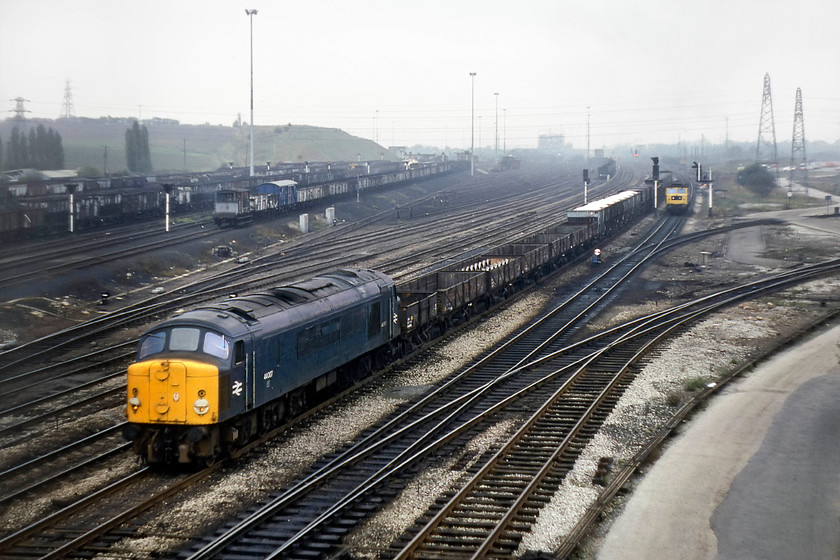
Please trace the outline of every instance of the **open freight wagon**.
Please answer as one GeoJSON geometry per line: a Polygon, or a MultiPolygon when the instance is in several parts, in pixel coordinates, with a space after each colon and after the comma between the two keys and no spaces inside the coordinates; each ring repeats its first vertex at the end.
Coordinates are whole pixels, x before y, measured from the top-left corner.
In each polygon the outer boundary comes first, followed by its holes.
{"type": "Polygon", "coordinates": [[[517,242],[486,249],[470,257],[444,266],[401,284],[397,288],[400,304],[399,319],[402,335],[420,342],[466,320],[475,313],[483,311],[497,301],[505,298],[554,268],[567,262],[582,252],[589,242],[597,236],[597,223],[552,226],[543,232],[530,235],[517,242]]]}

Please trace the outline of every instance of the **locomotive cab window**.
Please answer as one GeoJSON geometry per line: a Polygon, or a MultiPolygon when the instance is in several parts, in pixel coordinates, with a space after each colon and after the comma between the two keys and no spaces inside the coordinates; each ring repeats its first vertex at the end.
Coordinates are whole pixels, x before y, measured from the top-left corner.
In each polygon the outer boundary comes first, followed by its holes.
{"type": "Polygon", "coordinates": [[[138,353],[138,357],[141,359],[147,356],[161,352],[164,350],[166,341],[166,335],[165,331],[159,331],[146,336],[142,341],[138,353]]]}
{"type": "Polygon", "coordinates": [[[198,350],[201,331],[197,328],[187,327],[178,327],[171,329],[170,333],[169,348],[172,351],[185,351],[194,352],[198,350]]]}
{"type": "Polygon", "coordinates": [[[219,358],[225,360],[230,356],[230,348],[227,340],[223,335],[213,332],[207,332],[204,339],[203,351],[205,353],[219,358]]]}
{"type": "Polygon", "coordinates": [[[238,364],[244,362],[245,356],[244,341],[240,340],[235,342],[234,349],[234,363],[238,364]]]}

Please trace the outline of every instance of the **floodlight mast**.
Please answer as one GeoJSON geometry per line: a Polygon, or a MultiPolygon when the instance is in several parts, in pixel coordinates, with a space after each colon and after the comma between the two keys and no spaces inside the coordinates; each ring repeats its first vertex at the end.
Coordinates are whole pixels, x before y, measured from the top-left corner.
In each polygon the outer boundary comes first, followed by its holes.
{"type": "Polygon", "coordinates": [[[471,78],[471,139],[470,162],[470,175],[474,176],[475,169],[474,152],[474,137],[475,133],[474,128],[474,121],[475,117],[474,108],[474,80],[476,73],[471,71],[469,74],[471,78]]]}
{"type": "Polygon", "coordinates": [[[245,13],[249,16],[250,24],[250,176],[254,177],[254,109],[253,76],[253,16],[259,12],[255,9],[245,9],[245,13]]]}
{"type": "Polygon", "coordinates": [[[494,155],[496,162],[497,166],[499,162],[498,153],[499,144],[498,125],[498,100],[499,92],[494,92],[495,100],[495,138],[494,155]]]}

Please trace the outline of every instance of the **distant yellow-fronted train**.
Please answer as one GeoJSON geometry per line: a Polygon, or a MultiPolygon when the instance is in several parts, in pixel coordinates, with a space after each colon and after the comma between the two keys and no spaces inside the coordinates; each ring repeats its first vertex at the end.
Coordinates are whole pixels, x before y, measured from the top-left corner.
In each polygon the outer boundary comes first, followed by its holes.
{"type": "Polygon", "coordinates": [[[676,181],[666,187],[666,209],[672,213],[686,213],[688,209],[689,197],[690,194],[688,185],[676,181]]]}

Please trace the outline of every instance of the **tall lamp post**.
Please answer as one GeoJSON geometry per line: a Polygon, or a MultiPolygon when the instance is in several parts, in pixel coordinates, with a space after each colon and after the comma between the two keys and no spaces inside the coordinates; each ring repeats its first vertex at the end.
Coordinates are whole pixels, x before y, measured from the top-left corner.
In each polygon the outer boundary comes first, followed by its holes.
{"type": "Polygon", "coordinates": [[[472,86],[471,105],[471,139],[470,162],[470,175],[474,177],[474,121],[475,117],[474,112],[474,79],[477,73],[473,72],[468,73],[470,74],[472,86]]]}
{"type": "Polygon", "coordinates": [[[498,100],[499,92],[494,92],[495,100],[495,141],[494,156],[497,163],[498,163],[498,149],[499,145],[498,124],[498,100]]]}
{"type": "Polygon", "coordinates": [[[255,9],[245,9],[245,13],[249,16],[250,26],[250,109],[251,113],[250,118],[250,176],[254,177],[254,105],[253,82],[253,15],[257,15],[258,11],[255,9]]]}

